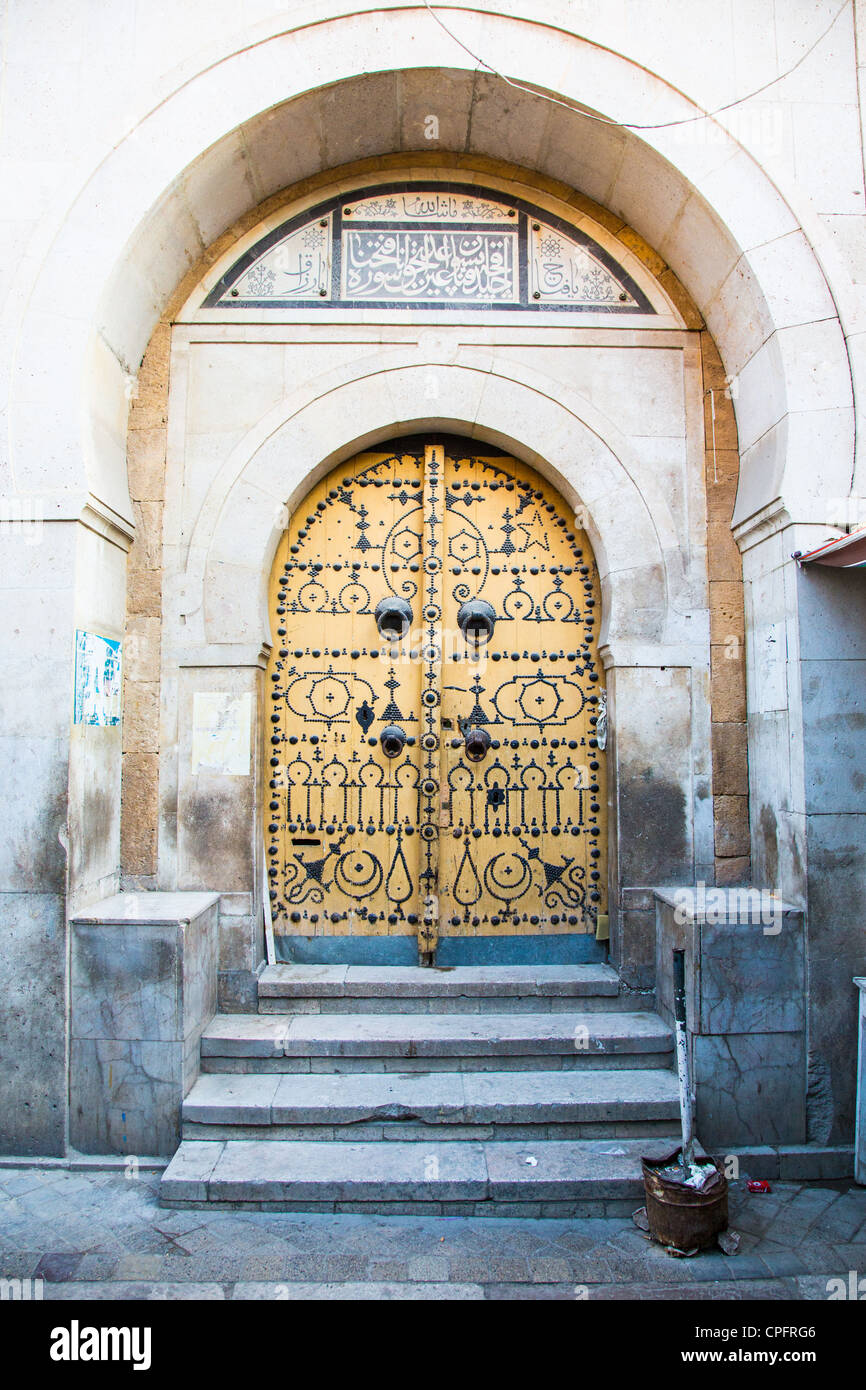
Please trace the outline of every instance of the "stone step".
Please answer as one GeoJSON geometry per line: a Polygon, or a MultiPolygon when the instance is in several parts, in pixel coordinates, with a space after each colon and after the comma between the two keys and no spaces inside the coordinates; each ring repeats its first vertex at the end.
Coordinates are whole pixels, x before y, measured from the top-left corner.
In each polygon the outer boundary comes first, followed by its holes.
{"type": "Polygon", "coordinates": [[[627,1214],[644,1201],[640,1159],[643,1152],[656,1157],[673,1151],[674,1141],[624,1140],[516,1142],[366,1143],[240,1140],[222,1141],[183,1141],[160,1182],[160,1204],[167,1207],[232,1207],[292,1211],[320,1211],[394,1215],[606,1216],[627,1214]]]}
{"type": "Polygon", "coordinates": [[[672,1049],[672,1033],[655,1013],[589,1012],[530,1014],[371,1014],[295,1016],[290,1015],[218,1014],[201,1036],[202,1070],[206,1072],[261,1071],[364,1071],[497,1070],[570,1069],[597,1066],[664,1067],[672,1049]]]}
{"type": "Polygon", "coordinates": [[[562,1009],[564,1000],[580,1000],[581,1010],[636,1009],[642,1000],[621,987],[617,973],[605,964],[430,968],[389,966],[312,965],[279,964],[268,967],[259,978],[259,1013],[301,1013],[548,1012],[562,1009]]]}
{"type": "Polygon", "coordinates": [[[676,1133],[679,1110],[678,1084],[673,1071],[620,1069],[612,1071],[506,1072],[457,1072],[266,1075],[209,1074],[199,1078],[183,1104],[183,1136],[188,1139],[259,1138],[265,1139],[435,1140],[484,1139],[646,1137],[676,1133]]]}

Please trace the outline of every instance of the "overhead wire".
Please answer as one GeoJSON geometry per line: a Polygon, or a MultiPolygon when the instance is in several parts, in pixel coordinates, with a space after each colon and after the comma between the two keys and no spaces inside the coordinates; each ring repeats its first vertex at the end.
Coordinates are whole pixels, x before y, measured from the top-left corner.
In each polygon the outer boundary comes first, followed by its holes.
{"type": "Polygon", "coordinates": [[[793,74],[814,51],[833,28],[841,16],[849,7],[845,0],[828,25],[796,62],[788,69],[745,95],[696,116],[686,117],[670,121],[651,123],[620,121],[592,113],[575,104],[567,102],[507,77],[468,46],[450,29],[436,12],[429,0],[422,1],[431,17],[455,43],[477,63],[509,86],[537,98],[562,107],[570,112],[606,125],[632,130],[659,130],[711,119],[718,115],[753,99],[793,74]]]}

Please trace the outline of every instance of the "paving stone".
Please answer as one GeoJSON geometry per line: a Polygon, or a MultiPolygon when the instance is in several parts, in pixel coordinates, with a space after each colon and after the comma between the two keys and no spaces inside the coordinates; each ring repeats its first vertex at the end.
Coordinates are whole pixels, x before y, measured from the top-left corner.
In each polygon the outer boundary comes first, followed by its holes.
{"type": "Polygon", "coordinates": [[[118,1280],[146,1280],[151,1281],[159,1278],[162,1272],[164,1262],[162,1256],[150,1254],[146,1255],[137,1254],[125,1256],[118,1260],[115,1275],[118,1280]]]}
{"type": "Polygon", "coordinates": [[[529,1284],[495,1285],[485,1286],[485,1297],[491,1301],[582,1301],[588,1296],[585,1286],[575,1283],[557,1283],[553,1284],[533,1283],[529,1284]]]}
{"type": "Polygon", "coordinates": [[[852,1242],[866,1225],[866,1212],[861,1201],[856,1194],[847,1194],[838,1198],[836,1202],[821,1215],[820,1224],[820,1234],[823,1239],[833,1242],[852,1242]]]}
{"type": "Polygon", "coordinates": [[[80,1281],[101,1281],[115,1278],[117,1267],[120,1262],[116,1254],[112,1253],[89,1252],[83,1256],[76,1270],[76,1279],[80,1281]]]}
{"type": "Polygon", "coordinates": [[[236,1284],[231,1295],[234,1299],[281,1299],[289,1298],[293,1301],[388,1301],[392,1300],[415,1301],[446,1300],[455,1301],[483,1299],[484,1295],[480,1285],[398,1282],[342,1282],[338,1283],[296,1283],[289,1286],[275,1285],[236,1284]]]}
{"type": "Polygon", "coordinates": [[[34,1276],[37,1268],[43,1256],[38,1252],[24,1250],[18,1251],[12,1250],[0,1252],[0,1278],[29,1278],[34,1276]]]}
{"type": "Polygon", "coordinates": [[[442,1257],[427,1255],[418,1255],[409,1260],[407,1266],[409,1280],[428,1282],[443,1282],[448,1280],[449,1274],[448,1260],[442,1257]]]}
{"type": "Polygon", "coordinates": [[[286,1276],[288,1261],[283,1253],[268,1255],[253,1255],[242,1260],[239,1275],[240,1279],[246,1281],[259,1281],[278,1280],[286,1276]]]}
{"type": "Polygon", "coordinates": [[[548,1284],[570,1282],[574,1282],[569,1262],[550,1257],[538,1257],[529,1260],[529,1266],[533,1282],[548,1284]]]}
{"type": "MultiPolygon", "coordinates": [[[[37,1207],[10,1220],[9,1203],[0,1205],[0,1276],[30,1278],[43,1258],[33,1234],[46,1238],[41,1251],[80,1261],[62,1283],[45,1282],[45,1297],[125,1298],[233,1296],[236,1283],[250,1286],[250,1297],[293,1297],[273,1292],[279,1284],[341,1290],[402,1285],[411,1291],[424,1287],[436,1299],[458,1286],[473,1286],[479,1296],[525,1298],[574,1296],[571,1286],[584,1285],[589,1298],[827,1298],[827,1280],[855,1270],[866,1278],[866,1243],[807,1239],[791,1244],[813,1211],[843,1198],[855,1216],[866,1211],[866,1189],[843,1193],[781,1182],[772,1196],[774,1228],[770,1237],[755,1237],[752,1250],[731,1258],[713,1250],[689,1260],[670,1259],[660,1247],[646,1243],[628,1219],[528,1220],[455,1217],[446,1222],[423,1215],[372,1217],[364,1203],[355,1204],[363,1216],[220,1210],[170,1213],[157,1207],[154,1188],[100,1172],[69,1184],[62,1178],[41,1188],[52,1209],[49,1221],[37,1207]],[[85,1254],[67,1245],[64,1236],[88,1228],[82,1210],[99,1212],[90,1229],[91,1244],[85,1254]],[[181,1253],[181,1240],[195,1248],[192,1255],[181,1253]],[[795,1237],[784,1236],[782,1221],[795,1231],[795,1237]],[[154,1277],[131,1277],[133,1269],[154,1277]]],[[[500,1204],[514,1211],[542,1209],[542,1202],[500,1204]]]]}
{"type": "Polygon", "coordinates": [[[122,1281],[92,1282],[69,1282],[45,1286],[45,1301],[67,1300],[84,1302],[109,1300],[128,1301],[219,1301],[226,1297],[224,1287],[218,1283],[192,1283],[184,1285],[164,1282],[132,1282],[122,1281]]]}
{"type": "Polygon", "coordinates": [[[783,1238],[768,1244],[769,1250],[764,1245],[758,1246],[758,1251],[762,1256],[767,1253],[778,1253],[782,1250],[788,1249],[792,1253],[799,1255],[808,1270],[835,1270],[839,1265],[839,1248],[829,1242],[815,1240],[814,1233],[808,1240],[797,1244],[786,1245],[783,1238]]]}
{"type": "MultiPolygon", "coordinates": [[[[770,1274],[774,1276],[796,1276],[808,1273],[808,1266],[799,1253],[784,1251],[777,1253],[763,1253],[756,1257],[770,1274]]],[[[739,1260],[742,1256],[736,1256],[734,1260],[739,1260]]]]}
{"type": "Polygon", "coordinates": [[[368,1261],[364,1256],[341,1253],[328,1255],[327,1262],[327,1282],[360,1280],[365,1277],[368,1261]]]}
{"type": "Polygon", "coordinates": [[[806,1300],[825,1302],[829,1300],[830,1287],[829,1282],[831,1278],[846,1276],[819,1274],[798,1275],[794,1280],[799,1298],[806,1300]]]}
{"type": "Polygon", "coordinates": [[[370,1265],[368,1273],[371,1280],[382,1281],[408,1281],[409,1277],[408,1263],[395,1260],[373,1260],[370,1265]]]}
{"type": "Polygon", "coordinates": [[[34,1272],[35,1277],[40,1277],[51,1283],[65,1282],[73,1277],[82,1257],[82,1252],[53,1252],[42,1256],[34,1272]]]}
{"type": "Polygon", "coordinates": [[[751,1279],[766,1279],[768,1274],[775,1276],[786,1276],[799,1272],[793,1268],[770,1267],[769,1263],[758,1255],[738,1254],[730,1257],[722,1255],[722,1259],[727,1261],[730,1277],[736,1280],[751,1279]]]}

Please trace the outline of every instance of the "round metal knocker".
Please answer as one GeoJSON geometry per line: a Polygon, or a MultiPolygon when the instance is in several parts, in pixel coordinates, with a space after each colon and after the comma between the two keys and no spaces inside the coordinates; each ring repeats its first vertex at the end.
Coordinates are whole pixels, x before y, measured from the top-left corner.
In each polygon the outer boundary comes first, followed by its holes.
{"type": "Polygon", "coordinates": [[[412,625],[412,609],[407,600],[396,596],[386,596],[376,605],[375,619],[379,633],[385,640],[394,641],[403,637],[412,625]]]}
{"type": "Polygon", "coordinates": [[[475,598],[464,603],[458,611],[457,620],[461,631],[467,640],[475,642],[489,641],[493,633],[496,616],[493,606],[485,600],[475,598]]]}
{"type": "Polygon", "coordinates": [[[382,750],[386,757],[391,758],[398,757],[402,752],[406,743],[406,733],[398,726],[392,726],[385,727],[381,735],[381,744],[382,750]]]}
{"type": "Polygon", "coordinates": [[[468,730],[465,740],[465,751],[467,759],[473,762],[481,762],[486,755],[491,743],[490,734],[484,729],[474,727],[468,730]]]}

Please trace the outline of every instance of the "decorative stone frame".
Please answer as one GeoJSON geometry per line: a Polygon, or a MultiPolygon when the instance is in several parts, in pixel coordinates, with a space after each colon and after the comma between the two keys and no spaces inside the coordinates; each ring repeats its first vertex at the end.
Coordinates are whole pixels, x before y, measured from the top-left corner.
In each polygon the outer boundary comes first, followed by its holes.
{"type": "MultiPolygon", "coordinates": [[[[441,430],[496,445],[529,463],[554,484],[571,507],[584,506],[602,586],[601,652],[609,690],[610,894],[614,959],[625,964],[645,961],[649,951],[640,914],[621,914],[622,886],[713,878],[708,631],[692,635],[685,613],[707,608],[706,582],[702,596],[682,569],[679,537],[661,487],[638,489],[631,443],[591,403],[539,373],[464,347],[458,363],[437,363],[437,415],[416,415],[431,363],[406,362],[404,348],[340,368],[271,411],[235,446],[212,484],[180,562],[177,526],[166,527],[165,556],[179,619],[166,615],[163,634],[164,728],[178,727],[179,737],[163,740],[159,884],[187,890],[216,887],[223,891],[222,1004],[240,1007],[252,1001],[255,971],[263,953],[261,923],[261,815],[264,735],[258,717],[252,732],[253,774],[250,780],[190,773],[188,731],[192,690],[250,691],[256,711],[263,708],[263,671],[270,640],[266,583],[277,544],[292,511],[325,472],[358,452],[396,435],[441,430]],[[220,829],[219,884],[214,883],[214,858],[208,830],[217,818],[220,829]],[[647,825],[646,776],[654,779],[650,809],[657,819],[647,825]],[[658,746],[664,746],[667,775],[659,776],[658,746]]],[[[701,465],[689,468],[690,503],[699,535],[705,508],[701,465]]],[[[700,348],[694,334],[676,334],[698,380],[700,348]]],[[[693,399],[690,435],[701,439],[701,401],[693,399]]],[[[180,365],[172,389],[185,390],[180,365]]]]}

